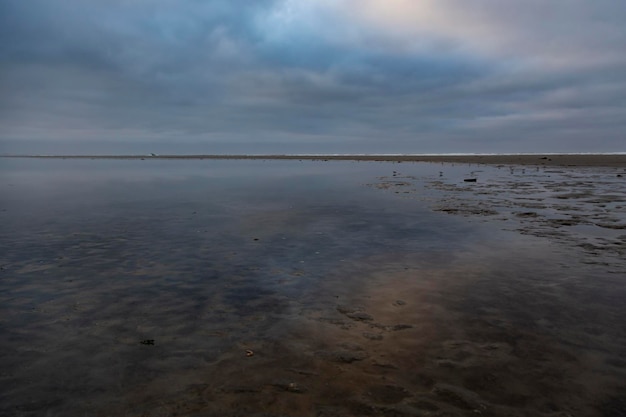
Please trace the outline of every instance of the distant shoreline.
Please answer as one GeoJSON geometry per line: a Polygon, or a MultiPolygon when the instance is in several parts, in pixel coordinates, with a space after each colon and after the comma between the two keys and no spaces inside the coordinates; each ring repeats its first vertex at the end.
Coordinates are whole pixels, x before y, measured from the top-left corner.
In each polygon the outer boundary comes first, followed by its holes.
{"type": "Polygon", "coordinates": [[[626,168],[626,154],[495,154],[441,155],[316,155],[289,155],[270,154],[266,155],[1,155],[2,158],[68,159],[93,159],[148,160],[152,159],[169,160],[197,160],[201,159],[218,160],[300,160],[331,161],[335,160],[348,161],[414,162],[483,164],[502,165],[572,166],[621,167],[626,168]]]}

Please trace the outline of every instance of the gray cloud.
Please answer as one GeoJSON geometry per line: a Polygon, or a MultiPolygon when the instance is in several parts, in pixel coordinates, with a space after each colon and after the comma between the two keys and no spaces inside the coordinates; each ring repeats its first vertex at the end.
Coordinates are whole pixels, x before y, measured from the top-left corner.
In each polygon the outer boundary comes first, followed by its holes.
{"type": "Polygon", "coordinates": [[[626,61],[624,57],[626,8],[619,1],[575,2],[501,2],[482,0],[471,8],[459,1],[424,2],[426,9],[406,0],[356,2],[351,0],[333,2],[213,0],[94,1],[64,0],[0,1],[0,153],[45,149],[109,150],[123,152],[151,145],[173,152],[188,150],[199,152],[221,149],[226,152],[289,151],[332,152],[400,152],[623,151],[626,122],[626,61]],[[386,3],[386,13],[375,13],[386,3]],[[411,25],[429,21],[420,28],[411,25]]]}

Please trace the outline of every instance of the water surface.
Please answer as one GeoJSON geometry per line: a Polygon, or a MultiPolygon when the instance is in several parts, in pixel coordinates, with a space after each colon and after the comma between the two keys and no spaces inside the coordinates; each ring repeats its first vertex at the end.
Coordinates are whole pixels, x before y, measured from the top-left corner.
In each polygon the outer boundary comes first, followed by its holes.
{"type": "MultiPolygon", "coordinates": [[[[76,416],[371,415],[623,415],[625,386],[624,267],[622,251],[623,191],[611,170],[564,171],[560,174],[446,164],[324,161],[3,160],[0,169],[0,369],[1,414],[13,416],[76,416]],[[611,206],[612,228],[581,222],[566,233],[545,233],[546,222],[569,212],[551,202],[582,188],[593,194],[594,182],[608,201],[576,205],[579,217],[603,204],[611,206]],[[562,175],[594,179],[576,185],[562,175]],[[610,250],[604,252],[598,238],[611,241],[610,250]],[[519,209],[519,204],[541,203],[541,207],[519,209]],[[475,186],[462,180],[470,177],[480,178],[475,186]]],[[[553,232],[564,225],[548,222],[553,232]]]]}

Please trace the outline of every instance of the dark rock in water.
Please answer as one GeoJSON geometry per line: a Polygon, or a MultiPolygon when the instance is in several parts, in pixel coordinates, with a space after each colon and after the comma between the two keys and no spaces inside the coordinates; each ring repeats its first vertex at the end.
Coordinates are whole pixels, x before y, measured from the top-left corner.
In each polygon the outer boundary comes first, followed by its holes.
{"type": "Polygon", "coordinates": [[[518,212],[514,214],[519,217],[527,217],[525,218],[534,217],[538,217],[538,214],[535,212],[518,212]]]}
{"type": "Polygon", "coordinates": [[[284,391],[294,393],[304,393],[308,390],[295,382],[291,382],[277,381],[279,382],[274,382],[272,385],[277,388],[284,391]]]}
{"type": "Polygon", "coordinates": [[[391,363],[383,362],[379,362],[375,360],[373,360],[372,363],[373,366],[388,369],[398,369],[398,367],[391,363]]]}
{"type": "Polygon", "coordinates": [[[294,393],[304,393],[308,390],[302,386],[298,384],[292,382],[287,385],[285,389],[286,389],[286,391],[294,393]]]}
{"type": "Polygon", "coordinates": [[[464,179],[464,182],[477,182],[477,179],[475,178],[467,178],[469,179],[464,179]]]}
{"type": "Polygon", "coordinates": [[[400,324],[396,325],[393,325],[391,328],[392,331],[396,331],[408,329],[413,328],[413,326],[412,325],[404,324],[400,324]]]}
{"type": "Polygon", "coordinates": [[[346,316],[356,321],[372,321],[373,317],[370,315],[366,313],[362,312],[352,312],[354,313],[350,313],[346,314],[346,316]]]}
{"type": "Polygon", "coordinates": [[[578,223],[577,221],[566,219],[550,219],[550,223],[557,227],[560,226],[572,226],[578,223]]]}
{"type": "Polygon", "coordinates": [[[413,326],[412,325],[404,324],[388,325],[377,323],[371,323],[368,325],[372,328],[376,328],[381,329],[387,331],[396,331],[408,329],[413,328],[413,326]]]}
{"type": "Polygon", "coordinates": [[[392,304],[395,306],[402,306],[406,305],[406,302],[402,300],[397,300],[392,304]]]}
{"type": "Polygon", "coordinates": [[[363,351],[357,351],[337,350],[335,351],[321,351],[316,353],[316,356],[333,362],[344,363],[351,363],[357,361],[362,361],[368,357],[367,353],[363,351]]]}
{"type": "Polygon", "coordinates": [[[140,344],[145,345],[153,345],[155,344],[155,340],[153,339],[147,339],[140,341],[140,344]]]}

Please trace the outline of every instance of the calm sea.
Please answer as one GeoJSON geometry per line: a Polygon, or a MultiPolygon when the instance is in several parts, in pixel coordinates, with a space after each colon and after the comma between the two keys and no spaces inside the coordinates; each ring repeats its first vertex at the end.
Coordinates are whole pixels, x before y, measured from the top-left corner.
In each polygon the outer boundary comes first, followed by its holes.
{"type": "Polygon", "coordinates": [[[555,171],[417,163],[228,160],[69,160],[1,159],[0,170],[0,415],[6,416],[421,415],[624,415],[626,382],[626,272],[623,259],[623,188],[614,189],[613,171],[555,171]],[[595,174],[603,186],[604,203],[590,201],[599,194],[583,180],[595,174]],[[567,222],[573,210],[598,222],[567,222]],[[613,209],[618,223],[606,225],[613,209]],[[559,198],[569,191],[589,194],[559,198]],[[601,239],[611,240],[613,246],[601,246],[601,239]],[[475,186],[464,179],[479,178],[475,186]]]}

